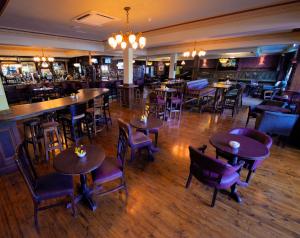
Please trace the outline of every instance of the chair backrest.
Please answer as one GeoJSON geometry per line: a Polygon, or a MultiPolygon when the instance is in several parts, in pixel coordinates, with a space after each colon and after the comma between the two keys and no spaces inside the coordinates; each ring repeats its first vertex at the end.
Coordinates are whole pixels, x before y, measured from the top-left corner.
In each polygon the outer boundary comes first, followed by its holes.
{"type": "Polygon", "coordinates": [[[266,133],[279,135],[284,136],[290,136],[291,133],[299,118],[299,115],[293,114],[287,114],[278,112],[274,112],[266,111],[258,117],[256,121],[255,128],[256,129],[258,130],[266,133]]]}
{"type": "Polygon", "coordinates": [[[70,111],[70,113],[73,119],[79,119],[84,117],[86,112],[86,103],[80,103],[82,104],[77,104],[71,105],[69,109],[70,111]]]}
{"type": "Polygon", "coordinates": [[[272,145],[272,138],[266,134],[260,131],[254,129],[246,128],[235,128],[229,131],[230,134],[241,135],[251,138],[258,141],[263,144],[267,146],[268,149],[270,149],[272,145]]]}
{"type": "Polygon", "coordinates": [[[128,149],[128,129],[129,128],[125,127],[124,122],[120,119],[118,119],[119,127],[119,135],[117,149],[117,158],[122,164],[122,168],[123,170],[125,166],[127,147],[128,149]]]}
{"type": "Polygon", "coordinates": [[[212,186],[218,183],[220,183],[221,180],[223,175],[233,173],[234,171],[232,166],[228,164],[227,164],[221,160],[218,160],[210,157],[206,155],[199,150],[191,146],[189,146],[190,158],[191,161],[190,170],[195,177],[199,180],[204,183],[212,186]]]}
{"type": "Polygon", "coordinates": [[[15,161],[19,170],[22,175],[33,198],[36,198],[35,190],[37,175],[35,170],[29,157],[27,150],[25,149],[24,142],[18,146],[15,158],[15,161]]]}
{"type": "Polygon", "coordinates": [[[119,118],[118,120],[119,128],[123,128],[124,130],[127,134],[127,136],[129,144],[132,144],[132,130],[130,125],[123,120],[119,118]]]}
{"type": "Polygon", "coordinates": [[[265,105],[276,106],[280,107],[284,107],[286,104],[285,102],[274,100],[265,100],[260,104],[265,105]]]}
{"type": "Polygon", "coordinates": [[[155,92],[151,92],[148,97],[149,97],[149,103],[152,104],[157,104],[157,94],[155,92]]]}

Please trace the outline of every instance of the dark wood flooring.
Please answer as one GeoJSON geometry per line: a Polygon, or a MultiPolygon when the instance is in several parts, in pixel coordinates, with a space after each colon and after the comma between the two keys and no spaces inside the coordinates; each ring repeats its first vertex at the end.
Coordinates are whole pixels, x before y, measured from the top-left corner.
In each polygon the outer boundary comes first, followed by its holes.
{"type": "MultiPolygon", "coordinates": [[[[249,187],[245,188],[238,188],[244,202],[240,205],[223,194],[219,194],[214,208],[209,207],[213,190],[193,180],[190,189],[185,189],[185,184],[188,174],[189,168],[188,145],[198,146],[204,144],[208,144],[208,153],[214,156],[214,149],[209,144],[209,137],[216,132],[229,130],[231,128],[245,125],[246,117],[246,111],[244,110],[232,119],[229,111],[222,116],[206,113],[201,114],[184,111],[180,123],[173,122],[165,123],[159,134],[159,143],[160,151],[156,153],[154,162],[149,162],[142,156],[132,163],[127,165],[127,180],[129,192],[129,197],[126,205],[124,198],[117,193],[102,197],[95,197],[98,207],[94,213],[81,204],[77,206],[78,215],[72,218],[71,211],[62,206],[47,210],[39,213],[40,233],[36,232],[33,220],[33,207],[29,193],[21,176],[18,172],[0,177],[0,237],[153,237],[291,237],[300,237],[300,150],[288,147],[282,148],[274,145],[271,150],[271,155],[257,172],[253,178],[249,187]]],[[[127,120],[140,111],[121,108],[116,103],[112,106],[113,126],[109,131],[105,130],[94,139],[94,143],[101,144],[108,155],[114,155],[116,151],[117,134],[118,134],[116,118],[120,117],[127,120]]],[[[38,165],[38,171],[43,174],[51,169],[51,165],[38,165]]],[[[254,126],[252,121],[249,126],[254,126]]]]}

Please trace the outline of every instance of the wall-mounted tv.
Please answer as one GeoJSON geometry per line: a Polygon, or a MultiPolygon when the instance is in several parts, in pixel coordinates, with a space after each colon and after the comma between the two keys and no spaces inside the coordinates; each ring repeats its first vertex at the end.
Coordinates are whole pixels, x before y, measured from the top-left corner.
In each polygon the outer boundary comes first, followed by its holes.
{"type": "Polygon", "coordinates": [[[220,65],[223,68],[236,68],[238,64],[237,59],[233,58],[229,58],[225,60],[223,59],[219,59],[220,65]]]}
{"type": "Polygon", "coordinates": [[[111,58],[106,57],[105,59],[104,57],[104,63],[107,64],[111,64],[111,58]]]}

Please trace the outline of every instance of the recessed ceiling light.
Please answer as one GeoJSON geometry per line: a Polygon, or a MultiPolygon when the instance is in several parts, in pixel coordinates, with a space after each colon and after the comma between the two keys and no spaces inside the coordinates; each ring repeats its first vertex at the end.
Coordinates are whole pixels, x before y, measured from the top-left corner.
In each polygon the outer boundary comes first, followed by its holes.
{"type": "Polygon", "coordinates": [[[153,19],[149,17],[148,20],[148,22],[151,22],[152,20],[153,19]]]}

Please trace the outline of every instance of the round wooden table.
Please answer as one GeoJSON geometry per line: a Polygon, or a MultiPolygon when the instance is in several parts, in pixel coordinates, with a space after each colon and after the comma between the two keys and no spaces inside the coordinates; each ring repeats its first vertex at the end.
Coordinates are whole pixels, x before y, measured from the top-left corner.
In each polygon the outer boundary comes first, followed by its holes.
{"type": "Polygon", "coordinates": [[[163,121],[160,120],[160,119],[153,117],[148,117],[147,122],[142,122],[139,117],[138,119],[137,117],[132,119],[131,118],[130,125],[133,127],[137,129],[142,130],[146,132],[146,135],[149,135],[149,130],[156,128],[159,128],[163,126],[163,121]]]}
{"type": "Polygon", "coordinates": [[[96,208],[96,204],[93,200],[91,196],[93,191],[88,187],[86,174],[97,168],[101,165],[105,158],[105,153],[103,149],[99,146],[93,145],[88,145],[84,147],[86,147],[87,155],[83,158],[79,158],[74,152],[74,148],[69,148],[61,152],[54,160],[54,168],[57,172],[68,175],[80,175],[80,183],[79,196],[76,197],[75,202],[78,202],[82,200],[86,202],[90,209],[94,211],[96,208]]]}
{"type": "Polygon", "coordinates": [[[269,105],[257,105],[255,108],[256,111],[261,112],[268,111],[275,112],[288,113],[292,112],[289,109],[280,107],[279,106],[269,105]]]}
{"type": "MultiPolygon", "coordinates": [[[[149,135],[149,131],[152,129],[158,129],[162,127],[164,122],[159,119],[154,117],[148,117],[147,121],[146,123],[139,120],[141,119],[136,117],[132,119],[131,118],[130,125],[133,127],[139,130],[144,132],[148,137],[149,135]]],[[[158,152],[159,150],[158,148],[153,145],[152,144],[151,151],[154,152],[158,152]]]]}
{"type": "MultiPolygon", "coordinates": [[[[216,150],[228,155],[229,159],[230,157],[229,163],[234,166],[238,164],[238,159],[249,160],[261,160],[269,156],[269,149],[263,144],[258,141],[248,137],[242,135],[238,135],[230,134],[227,132],[221,132],[212,136],[209,141],[216,149],[216,150]],[[236,141],[240,143],[240,147],[238,149],[234,149],[229,146],[229,141],[236,141]]],[[[237,192],[236,184],[231,189],[230,196],[234,198],[237,202],[241,202],[241,199],[237,192]]]]}

